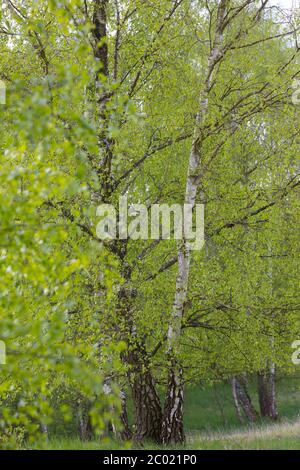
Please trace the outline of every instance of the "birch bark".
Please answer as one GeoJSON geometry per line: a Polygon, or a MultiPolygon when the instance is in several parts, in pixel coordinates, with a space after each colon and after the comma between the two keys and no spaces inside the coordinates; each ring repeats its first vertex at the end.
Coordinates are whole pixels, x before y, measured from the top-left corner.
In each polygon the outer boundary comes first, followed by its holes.
{"type": "MultiPolygon", "coordinates": [[[[165,443],[175,442],[176,443],[183,443],[185,439],[183,427],[183,371],[178,361],[176,352],[180,342],[182,321],[183,317],[184,307],[187,295],[191,256],[190,246],[188,240],[184,239],[178,250],[178,267],[175,296],[168,329],[167,352],[169,357],[170,365],[162,428],[162,441],[165,443]]],[[[214,40],[208,59],[207,73],[202,90],[200,94],[200,100],[199,110],[196,117],[193,140],[190,153],[186,183],[185,202],[193,208],[195,207],[197,191],[201,180],[201,170],[202,150],[204,130],[204,123],[209,112],[209,96],[213,81],[214,74],[216,67],[224,53],[222,45],[223,41],[223,30],[225,23],[226,11],[230,0],[220,0],[218,6],[214,40]]]]}

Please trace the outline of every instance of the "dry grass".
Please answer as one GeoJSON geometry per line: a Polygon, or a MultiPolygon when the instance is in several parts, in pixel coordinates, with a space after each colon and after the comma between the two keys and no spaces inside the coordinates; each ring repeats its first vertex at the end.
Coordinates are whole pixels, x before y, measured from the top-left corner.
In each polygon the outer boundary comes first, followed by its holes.
{"type": "Polygon", "coordinates": [[[201,436],[202,440],[207,440],[230,439],[239,441],[242,440],[251,441],[257,439],[269,439],[291,437],[298,437],[300,440],[300,417],[294,422],[280,422],[273,424],[268,425],[264,425],[257,427],[251,427],[243,430],[230,432],[225,434],[223,431],[223,433],[219,432],[201,436]]]}

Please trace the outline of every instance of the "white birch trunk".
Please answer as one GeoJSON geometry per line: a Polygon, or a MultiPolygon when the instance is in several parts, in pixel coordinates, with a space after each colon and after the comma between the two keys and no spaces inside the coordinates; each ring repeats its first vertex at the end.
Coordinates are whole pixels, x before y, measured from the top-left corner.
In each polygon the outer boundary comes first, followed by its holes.
{"type": "Polygon", "coordinates": [[[234,403],[239,421],[242,424],[244,424],[244,420],[241,408],[240,403],[238,399],[237,389],[236,378],[234,375],[231,380],[231,384],[232,392],[234,403]]]}
{"type": "MultiPolygon", "coordinates": [[[[183,404],[183,388],[182,371],[176,359],[176,350],[179,344],[184,307],[187,295],[191,256],[189,242],[188,240],[184,239],[178,251],[178,269],[176,281],[176,288],[173,306],[168,331],[168,339],[167,350],[171,363],[162,430],[162,439],[164,443],[175,442],[184,442],[184,437],[182,422],[183,418],[182,408],[183,404]]],[[[212,83],[215,67],[223,55],[222,44],[222,30],[227,6],[230,0],[220,0],[218,9],[214,43],[209,56],[207,73],[203,89],[200,95],[200,105],[195,124],[194,135],[190,153],[186,186],[185,203],[190,205],[191,209],[195,207],[197,191],[201,177],[201,165],[203,130],[204,122],[209,111],[209,95],[212,83]]]]}

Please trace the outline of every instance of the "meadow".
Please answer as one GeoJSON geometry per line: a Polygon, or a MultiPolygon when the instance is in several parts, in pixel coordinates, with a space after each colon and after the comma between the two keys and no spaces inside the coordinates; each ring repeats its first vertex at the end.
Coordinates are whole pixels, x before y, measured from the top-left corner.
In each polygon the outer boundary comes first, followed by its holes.
{"type": "MultiPolygon", "coordinates": [[[[212,387],[204,388],[200,385],[187,388],[186,401],[185,424],[187,439],[186,446],[172,446],[162,447],[148,441],[141,447],[146,450],[167,449],[221,450],[239,450],[243,449],[260,450],[300,450],[300,376],[296,375],[291,377],[278,379],[277,390],[278,405],[280,416],[277,422],[273,423],[268,420],[261,420],[253,426],[241,425],[237,418],[232,399],[230,387],[227,383],[218,384],[212,387]]],[[[62,432],[54,433],[50,426],[49,440],[44,448],[55,450],[66,450],[139,449],[133,443],[121,444],[112,439],[105,439],[101,442],[94,440],[86,442],[81,441],[78,436],[62,432]]],[[[255,397],[255,384],[251,383],[249,388],[254,404],[258,407],[255,397]]]]}

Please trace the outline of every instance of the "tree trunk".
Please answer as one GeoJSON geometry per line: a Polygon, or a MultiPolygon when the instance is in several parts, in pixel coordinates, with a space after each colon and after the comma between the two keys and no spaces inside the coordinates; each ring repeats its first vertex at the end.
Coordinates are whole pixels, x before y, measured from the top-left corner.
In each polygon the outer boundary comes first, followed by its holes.
{"type": "MultiPolygon", "coordinates": [[[[40,428],[42,433],[47,437],[48,437],[48,425],[42,420],[40,424],[40,428]]],[[[43,394],[42,399],[45,403],[46,401],[47,400],[45,396],[43,394]]]]}
{"type": "Polygon", "coordinates": [[[232,377],[230,383],[231,381],[231,384],[232,394],[236,411],[238,419],[241,424],[244,424],[245,419],[244,421],[243,411],[241,407],[240,400],[239,402],[237,390],[236,377],[232,377]]]}
{"type": "MultiPolygon", "coordinates": [[[[189,242],[185,237],[178,250],[178,270],[176,280],[176,287],[172,312],[170,317],[167,340],[167,352],[170,362],[170,366],[163,418],[162,435],[163,442],[167,444],[172,442],[179,443],[183,443],[185,439],[183,429],[183,378],[182,369],[177,358],[180,341],[184,308],[187,295],[191,256],[191,247],[189,242]]],[[[217,18],[214,41],[208,59],[208,66],[204,86],[200,94],[200,103],[198,112],[196,117],[193,140],[190,153],[186,184],[185,203],[193,210],[195,206],[197,192],[201,177],[201,170],[203,146],[203,137],[205,122],[209,108],[209,98],[215,67],[219,62],[223,54],[222,47],[222,35],[228,0],[220,0],[218,5],[217,18]]]]}
{"type": "Polygon", "coordinates": [[[185,442],[185,438],[183,422],[183,406],[184,400],[183,389],[184,391],[183,382],[182,369],[176,364],[172,364],[169,374],[168,379],[167,394],[164,409],[164,419],[162,425],[162,430],[161,439],[163,443],[173,442],[177,444],[181,444],[185,442]]]}
{"type": "Polygon", "coordinates": [[[132,437],[132,433],[129,424],[127,409],[126,396],[124,392],[121,392],[121,412],[120,419],[122,426],[122,430],[120,434],[121,440],[126,441],[130,440],[132,437]]]}
{"type": "Polygon", "coordinates": [[[132,392],[135,414],[135,428],[133,438],[136,442],[141,442],[144,440],[153,440],[160,443],[162,412],[160,399],[157,393],[155,381],[151,371],[145,343],[138,338],[137,330],[132,313],[132,302],[137,294],[136,289],[132,289],[130,285],[131,275],[131,268],[123,260],[121,270],[123,278],[127,280],[123,285],[118,294],[118,302],[117,311],[119,314],[118,318],[122,320],[123,324],[121,329],[124,336],[120,338],[126,341],[128,346],[127,350],[121,357],[123,362],[128,368],[128,378],[132,392]]]}
{"type": "Polygon", "coordinates": [[[90,417],[89,415],[88,408],[82,404],[79,404],[78,409],[78,430],[80,438],[83,441],[87,441],[92,439],[93,434],[93,430],[90,417]]]}
{"type": "Polygon", "coordinates": [[[162,411],[159,397],[156,391],[154,380],[149,369],[144,371],[142,370],[135,374],[134,380],[132,386],[133,397],[135,410],[135,427],[134,440],[137,442],[141,442],[146,439],[153,440],[159,443],[160,441],[162,415],[162,411]]]}
{"type": "Polygon", "coordinates": [[[260,412],[262,417],[267,417],[273,420],[278,420],[278,414],[276,402],[276,397],[275,374],[275,369],[273,365],[270,368],[258,373],[258,394],[259,398],[260,412]]]}
{"type": "Polygon", "coordinates": [[[106,39],[107,35],[107,16],[106,12],[108,4],[108,0],[94,0],[93,23],[93,28],[92,32],[94,39],[94,57],[98,60],[99,64],[99,71],[107,77],[109,72],[108,67],[108,47],[106,39]]]}
{"type": "Polygon", "coordinates": [[[48,426],[46,424],[42,423],[40,425],[41,432],[45,435],[48,436],[48,426]]]}
{"type": "MultiPolygon", "coordinates": [[[[232,386],[233,394],[237,409],[239,410],[239,414],[242,410],[249,423],[253,423],[256,422],[259,416],[257,412],[252,403],[250,396],[247,391],[246,382],[245,378],[240,376],[239,377],[235,376],[232,380],[232,386]]],[[[241,420],[242,415],[238,414],[239,419],[241,420]]]]}

